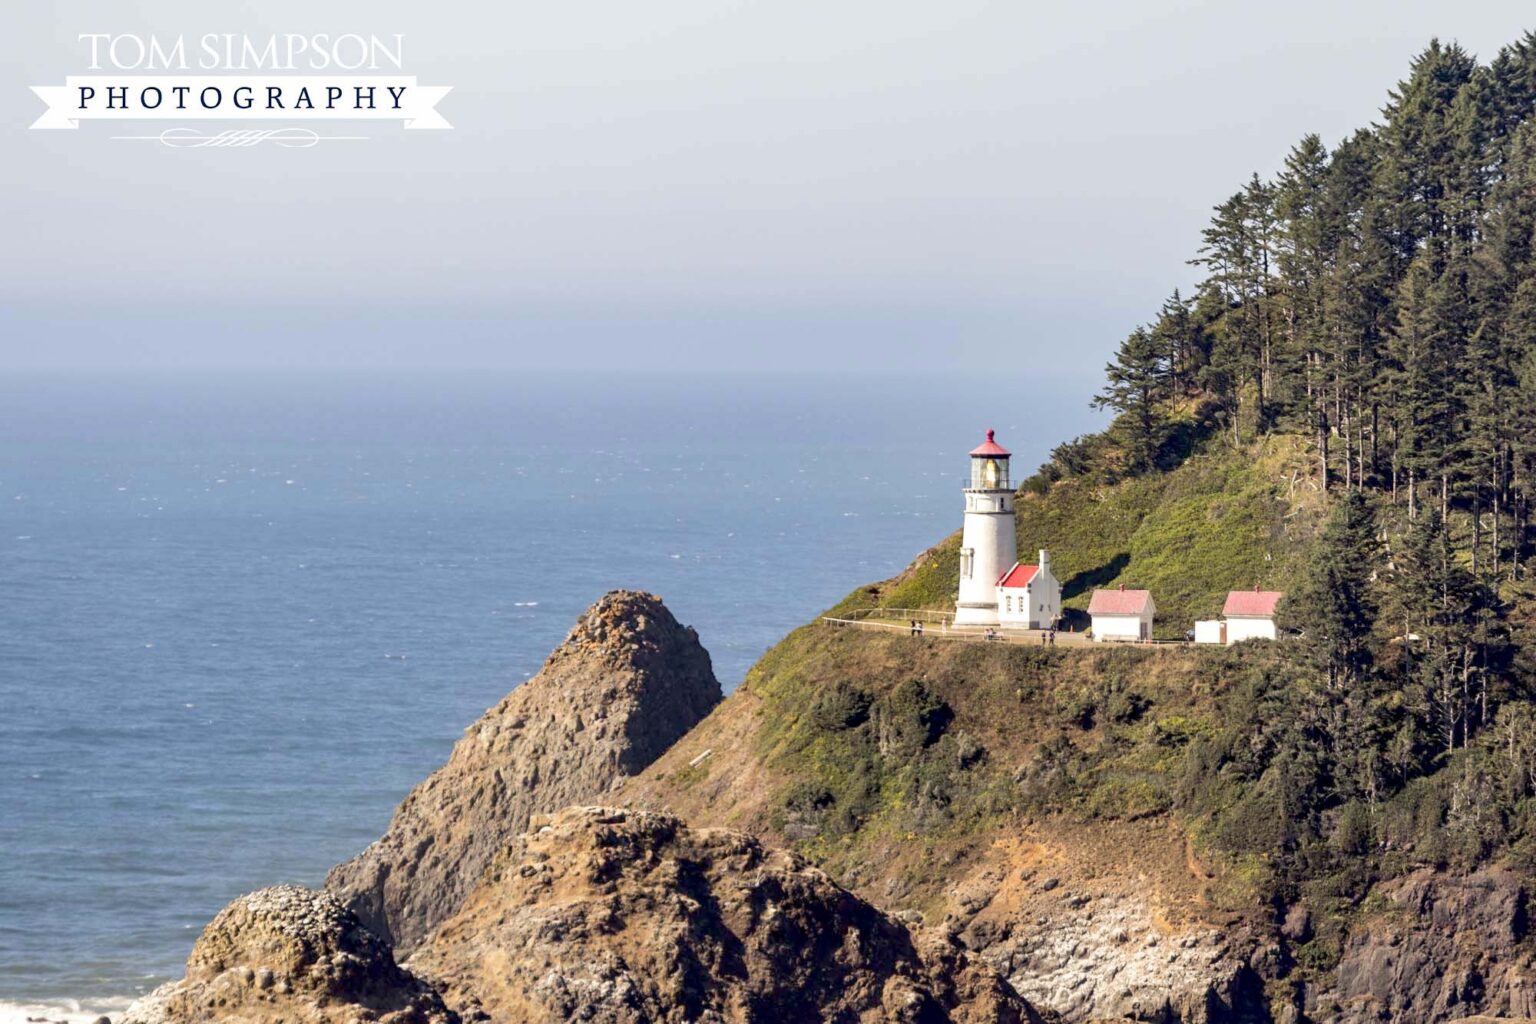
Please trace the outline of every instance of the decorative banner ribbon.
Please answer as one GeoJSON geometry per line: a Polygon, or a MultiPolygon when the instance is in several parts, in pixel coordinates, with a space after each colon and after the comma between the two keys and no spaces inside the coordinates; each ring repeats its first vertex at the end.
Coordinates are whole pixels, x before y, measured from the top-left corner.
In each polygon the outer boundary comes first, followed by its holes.
{"type": "Polygon", "coordinates": [[[81,120],[273,120],[296,121],[329,120],[402,120],[405,128],[447,130],[453,127],[434,107],[453,87],[419,85],[415,76],[227,76],[221,75],[123,76],[69,76],[64,86],[32,86],[33,91],[47,104],[48,110],[30,126],[34,129],[77,129],[81,120]]]}

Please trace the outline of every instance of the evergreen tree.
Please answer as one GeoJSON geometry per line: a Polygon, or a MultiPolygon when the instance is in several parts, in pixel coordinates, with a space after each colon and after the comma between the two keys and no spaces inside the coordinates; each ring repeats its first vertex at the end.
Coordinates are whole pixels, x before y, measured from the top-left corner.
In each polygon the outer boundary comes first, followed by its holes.
{"type": "Polygon", "coordinates": [[[1398,640],[1405,660],[1404,675],[1416,679],[1422,695],[1419,704],[1435,737],[1436,752],[1442,756],[1465,744],[1472,730],[1491,719],[1491,678],[1508,660],[1511,653],[1496,594],[1458,561],[1441,515],[1432,507],[1418,520],[1403,539],[1401,556],[1395,560],[1392,590],[1396,611],[1403,625],[1398,640]]]}
{"type": "Polygon", "coordinates": [[[1378,547],[1374,515],[1364,496],[1351,492],[1336,501],[1310,560],[1307,581],[1294,601],[1288,601],[1310,652],[1324,673],[1330,691],[1343,694],[1365,677],[1373,662],[1369,641],[1378,608],[1371,587],[1378,547]]]}
{"type": "Polygon", "coordinates": [[[1209,338],[1191,309],[1191,303],[1184,300],[1177,288],[1163,305],[1153,330],[1153,335],[1163,350],[1167,365],[1168,389],[1174,394],[1186,393],[1196,385],[1200,371],[1209,362],[1210,348],[1209,338]]]}
{"type": "Polygon", "coordinates": [[[1166,350],[1150,330],[1138,327],[1122,344],[1115,360],[1106,366],[1107,385],[1093,401],[1094,408],[1110,407],[1123,414],[1125,459],[1126,470],[1133,473],[1153,468],[1165,436],[1165,419],[1160,405],[1169,395],[1169,364],[1166,350]]]}

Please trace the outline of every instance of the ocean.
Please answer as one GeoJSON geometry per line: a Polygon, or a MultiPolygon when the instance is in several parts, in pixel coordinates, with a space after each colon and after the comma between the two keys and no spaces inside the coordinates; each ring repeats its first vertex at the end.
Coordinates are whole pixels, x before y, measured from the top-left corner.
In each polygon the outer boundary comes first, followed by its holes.
{"type": "Polygon", "coordinates": [[[770,644],[862,583],[890,576],[959,524],[966,453],[990,426],[1015,453],[1015,478],[1030,474],[1052,445],[1100,424],[1086,404],[1092,384],[958,375],[801,377],[408,374],[17,376],[0,377],[0,1024],[29,1017],[87,1021],[178,975],[198,930],[233,896],[284,880],[311,884],[379,835],[400,797],[440,763],[467,724],[534,672],[591,601],[614,587],[652,590],[700,634],[728,691],[770,644]]]}

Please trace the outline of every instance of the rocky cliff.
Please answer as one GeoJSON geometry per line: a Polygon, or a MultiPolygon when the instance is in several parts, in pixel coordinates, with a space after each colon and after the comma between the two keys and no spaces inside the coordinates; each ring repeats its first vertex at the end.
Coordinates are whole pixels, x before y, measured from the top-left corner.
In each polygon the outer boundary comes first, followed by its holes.
{"type": "Polygon", "coordinates": [[[1481,1012],[1528,1016],[1536,1009],[1536,936],[1531,935],[1528,874],[1504,868],[1465,872],[1414,867],[1346,900],[1318,885],[1279,904],[1260,898],[1264,861],[1233,859],[1202,840],[1210,825],[1174,811],[1175,785],[1186,785],[1201,750],[1198,736],[1241,696],[1230,681],[1238,671],[1262,664],[1265,652],[1057,650],[956,643],[819,626],[802,628],[769,652],[734,694],[645,772],[625,782],[613,797],[632,806],[679,814],[692,824],[739,828],[802,853],[872,905],[958,945],[1001,972],[1020,995],[1071,1024],[1110,1019],[1206,1024],[1393,1021],[1402,1024],[1442,1024],[1481,1012]]]}
{"type": "Polygon", "coordinates": [[[453,913],[497,852],[523,830],[532,814],[598,798],[617,781],[644,769],[710,711],[722,698],[708,655],[693,629],[680,625],[656,596],[645,593],[615,590],[589,608],[536,676],[516,689],[465,731],[446,764],[405,797],[383,837],[354,859],[333,869],[325,882],[371,930],[404,953],[419,944],[439,922],[453,913]]]}
{"type": "Polygon", "coordinates": [[[1502,867],[1462,873],[1411,866],[1346,901],[1319,888],[1267,901],[1262,862],[1221,855],[1175,807],[1169,786],[1188,774],[1226,707],[1243,698],[1231,678],[1263,664],[1264,651],[1064,650],[965,644],[812,626],[794,632],[723,703],[698,640],[648,595],[612,594],[592,608],[538,675],[468,730],[447,765],[408,797],[385,838],[331,876],[334,889],[399,945],[403,971],[351,913],[302,893],[232,905],[201,939],[184,979],[136,1007],[130,1024],[390,1021],[394,1024],[587,1020],[617,1024],[791,1020],[996,1022],[1037,1019],[1030,1003],[1068,1024],[1103,1021],[1441,1024],[1482,1014],[1530,1015],[1536,1008],[1536,958],[1527,875],[1502,867]],[[281,953],[290,935],[333,935],[302,955],[281,953]]]}
{"type": "Polygon", "coordinates": [[[670,815],[584,806],[533,819],[533,829],[502,851],[458,912],[441,925],[405,966],[331,894],[285,885],[238,898],[206,928],[189,957],[186,976],[139,1001],[118,1024],[544,1024],[574,1019],[603,1024],[767,1024],[782,1021],[912,1024],[1040,1024],[1039,1016],[999,975],[949,942],[920,947],[905,926],[839,887],[805,860],[734,831],[690,829],[670,815]]]}
{"type": "Polygon", "coordinates": [[[615,796],[634,806],[680,814],[693,825],[740,828],[805,853],[861,898],[969,951],[1002,973],[1021,996],[1073,1023],[1120,1017],[1197,1024],[1267,1018],[1262,983],[1249,961],[1262,942],[1253,924],[1216,906],[1226,874],[1197,862],[1185,829],[1129,785],[1104,785],[1088,821],[1061,812],[1069,797],[1060,777],[1082,773],[1088,756],[1109,738],[1103,728],[1081,728],[1081,703],[1108,679],[1135,680],[1134,703],[1192,719],[1211,699],[1191,697],[1189,680],[1202,670],[1199,651],[1046,650],[1019,646],[961,644],[822,626],[802,628],[768,653],[736,692],[649,769],[624,783],[615,796]]]}
{"type": "Polygon", "coordinates": [[[280,886],[243,896],[226,907],[202,933],[189,956],[186,977],[157,990],[134,1005],[120,1024],[202,1024],[211,1020],[247,1024],[458,1024],[458,1017],[447,1010],[437,992],[397,965],[389,949],[332,895],[295,886],[280,886]]]}
{"type": "Polygon", "coordinates": [[[588,807],[534,819],[532,832],[494,866],[463,906],[409,962],[413,970],[433,979],[466,1020],[549,1022],[575,1020],[629,1024],[664,1022],[874,1021],[988,1024],[1037,1020],[1031,1009],[996,974],[950,946],[920,953],[906,928],[841,888],[799,856],[767,848],[745,833],[715,829],[691,829],[671,815],[588,807]]]}
{"type": "Polygon", "coordinates": [[[1487,869],[1466,876],[1423,869],[1377,887],[1373,903],[1377,908],[1348,933],[1334,975],[1301,989],[1307,1016],[1349,1024],[1380,1020],[1451,1021],[1475,1010],[1525,1019],[1536,1014],[1536,952],[1529,940],[1528,892],[1522,877],[1506,869],[1487,869]]]}

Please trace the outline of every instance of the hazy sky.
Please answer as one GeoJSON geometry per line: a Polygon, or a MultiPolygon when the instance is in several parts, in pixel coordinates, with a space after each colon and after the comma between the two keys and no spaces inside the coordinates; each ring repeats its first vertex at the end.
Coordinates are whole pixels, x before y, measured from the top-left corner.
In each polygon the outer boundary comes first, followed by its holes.
{"type": "Polygon", "coordinates": [[[1372,119],[1413,54],[1433,36],[1456,39],[1484,59],[1536,22],[1528,4],[1317,0],[1272,4],[1124,0],[1049,4],[968,0],[647,0],[437,0],[28,0],[8,6],[0,53],[8,84],[0,92],[0,367],[579,366],[737,368],[960,367],[996,358],[1068,377],[1091,376],[1120,338],[1193,274],[1185,265],[1211,208],[1255,170],[1269,175],[1305,131],[1331,142],[1372,119]],[[182,150],[108,140],[114,125],[86,122],[78,132],[28,132],[42,105],[27,88],[87,70],[80,32],[404,33],[407,72],[456,89],[439,107],[457,130],[438,134],[362,125],[372,140],[301,150],[182,150]]]}

